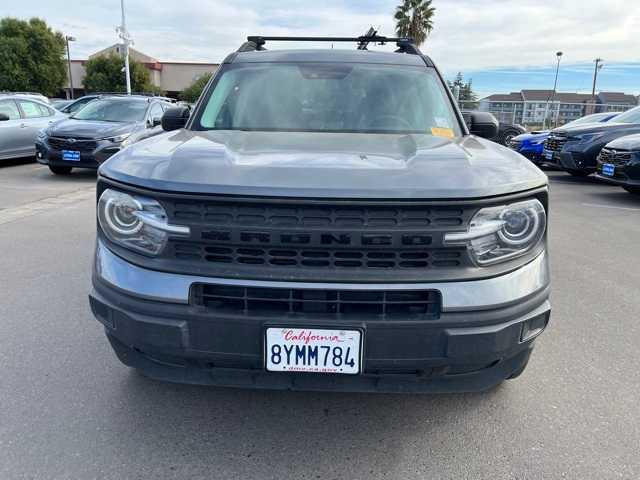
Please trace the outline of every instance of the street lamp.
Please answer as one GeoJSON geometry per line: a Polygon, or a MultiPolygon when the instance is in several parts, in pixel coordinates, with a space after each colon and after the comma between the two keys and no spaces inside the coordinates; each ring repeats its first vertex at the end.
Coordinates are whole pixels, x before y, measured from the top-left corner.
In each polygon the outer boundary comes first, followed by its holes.
{"type": "Polygon", "coordinates": [[[121,38],[124,49],[124,65],[126,85],[126,90],[128,95],[131,95],[130,64],[129,66],[129,47],[133,42],[128,31],[126,27],[125,11],[124,0],[121,0],[121,25],[115,28],[121,38]]]}
{"type": "Polygon", "coordinates": [[[595,95],[598,72],[603,68],[604,64],[603,65],[604,60],[601,58],[596,58],[594,61],[595,63],[592,92],[592,113],[594,113],[596,104],[595,95]]]}
{"type": "Polygon", "coordinates": [[[70,55],[69,42],[77,41],[75,37],[66,35],[65,37],[67,53],[68,72],[69,78],[69,91],[71,99],[74,99],[74,90],[72,76],[71,64],[70,55]]]}
{"type": "Polygon", "coordinates": [[[545,113],[543,121],[543,129],[547,128],[546,127],[546,123],[548,114],[549,104],[549,99],[553,103],[555,100],[555,96],[557,88],[559,70],[560,62],[564,52],[560,51],[556,52],[557,62],[555,77],[553,90],[552,94],[548,99],[545,108],[545,113]]]}

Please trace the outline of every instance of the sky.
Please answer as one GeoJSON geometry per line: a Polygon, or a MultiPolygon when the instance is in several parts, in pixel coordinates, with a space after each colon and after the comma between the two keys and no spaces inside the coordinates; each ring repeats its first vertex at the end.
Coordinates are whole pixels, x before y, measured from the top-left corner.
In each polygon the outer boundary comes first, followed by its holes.
{"type": "MultiPolygon", "coordinates": [[[[605,65],[599,77],[598,90],[617,90],[640,95],[640,0],[432,0],[436,11],[433,31],[421,49],[431,57],[449,79],[460,70],[466,78],[472,78],[475,90],[482,95],[528,88],[552,89],[555,71],[556,51],[563,51],[558,88],[563,91],[590,92],[593,73],[593,58],[604,57],[605,65]]],[[[274,35],[339,36],[363,34],[371,25],[379,28],[380,34],[394,35],[393,13],[400,0],[323,0],[319,2],[284,0],[125,0],[128,27],[137,49],[160,60],[218,62],[240,45],[248,34],[274,35]]],[[[54,28],[78,38],[71,46],[72,58],[83,58],[117,41],[115,26],[120,23],[120,0],[1,0],[0,17],[11,16],[22,18],[37,16],[44,19],[54,28]]]]}

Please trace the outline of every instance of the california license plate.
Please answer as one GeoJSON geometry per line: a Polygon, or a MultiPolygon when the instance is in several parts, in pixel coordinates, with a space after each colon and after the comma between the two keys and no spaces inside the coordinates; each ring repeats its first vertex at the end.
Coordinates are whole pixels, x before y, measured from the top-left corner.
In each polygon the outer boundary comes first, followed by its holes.
{"type": "Polygon", "coordinates": [[[66,150],[62,150],[62,159],[68,161],[80,161],[80,152],[78,151],[66,150]]]}
{"type": "Polygon", "coordinates": [[[611,164],[603,164],[602,167],[602,174],[608,176],[614,176],[615,172],[615,166],[611,164]]]}
{"type": "Polygon", "coordinates": [[[544,158],[548,160],[552,160],[553,158],[553,152],[551,151],[545,150],[544,153],[544,158]]]}
{"type": "Polygon", "coordinates": [[[342,374],[356,374],[360,373],[361,359],[362,331],[357,330],[349,330],[282,327],[271,327],[266,329],[265,342],[266,370],[276,372],[296,372],[342,374]]]}

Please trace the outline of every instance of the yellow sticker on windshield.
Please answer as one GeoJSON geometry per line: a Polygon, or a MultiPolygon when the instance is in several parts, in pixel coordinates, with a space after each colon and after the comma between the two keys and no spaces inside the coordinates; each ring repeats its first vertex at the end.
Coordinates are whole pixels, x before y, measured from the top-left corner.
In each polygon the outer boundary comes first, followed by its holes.
{"type": "Polygon", "coordinates": [[[436,127],[432,127],[431,130],[432,135],[437,136],[448,138],[454,138],[454,132],[452,129],[448,128],[436,127]]]}

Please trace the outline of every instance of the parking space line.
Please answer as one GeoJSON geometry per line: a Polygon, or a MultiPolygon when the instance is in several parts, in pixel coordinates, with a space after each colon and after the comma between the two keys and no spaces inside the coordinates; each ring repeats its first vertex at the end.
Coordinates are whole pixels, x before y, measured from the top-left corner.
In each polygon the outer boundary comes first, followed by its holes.
{"type": "Polygon", "coordinates": [[[21,205],[0,210],[0,225],[6,224],[18,220],[35,215],[47,212],[55,211],[61,207],[76,204],[82,201],[94,198],[95,194],[95,189],[93,186],[55,196],[45,198],[32,202],[21,205]]]}
{"type": "Polygon", "coordinates": [[[596,208],[601,208],[616,209],[628,211],[640,211],[640,208],[627,207],[623,207],[611,205],[596,204],[586,203],[581,204],[584,206],[596,208]]]}

